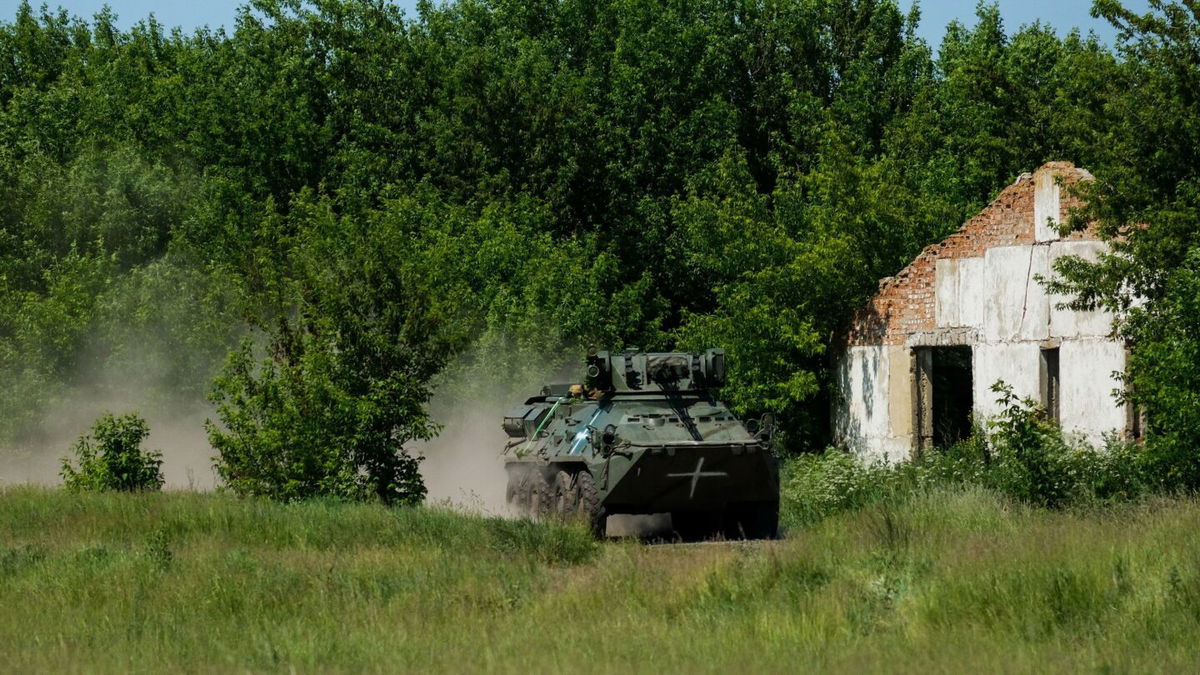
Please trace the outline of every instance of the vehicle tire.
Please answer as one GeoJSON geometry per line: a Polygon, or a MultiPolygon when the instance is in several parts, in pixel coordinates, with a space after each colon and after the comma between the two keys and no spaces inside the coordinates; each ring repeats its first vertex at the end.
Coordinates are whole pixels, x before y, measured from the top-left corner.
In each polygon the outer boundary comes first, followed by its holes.
{"type": "Polygon", "coordinates": [[[527,481],[529,488],[529,498],[528,515],[534,520],[541,521],[547,519],[552,512],[553,508],[552,489],[542,471],[535,469],[530,472],[527,481]]]}
{"type": "Polygon", "coordinates": [[[762,502],[760,508],[759,530],[764,539],[776,539],[780,538],[779,517],[779,511],[780,505],[778,500],[766,502],[762,502]]]}
{"type": "Polygon", "coordinates": [[[774,539],[778,537],[778,521],[779,503],[775,501],[762,501],[731,504],[728,511],[725,532],[726,537],[730,539],[774,539]]]}
{"type": "Polygon", "coordinates": [[[568,471],[557,471],[553,488],[553,502],[555,515],[562,520],[566,520],[575,515],[579,508],[579,494],[575,478],[568,471]]]}
{"type": "Polygon", "coordinates": [[[605,538],[607,514],[602,502],[591,473],[586,470],[582,470],[575,475],[575,484],[578,495],[577,512],[585,521],[596,538],[600,539],[605,538]]]}

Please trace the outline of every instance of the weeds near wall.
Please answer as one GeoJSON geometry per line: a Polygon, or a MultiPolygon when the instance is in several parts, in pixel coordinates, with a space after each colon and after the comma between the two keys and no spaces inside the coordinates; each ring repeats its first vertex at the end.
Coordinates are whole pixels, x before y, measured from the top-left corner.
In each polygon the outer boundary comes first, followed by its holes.
{"type": "Polygon", "coordinates": [[[1132,498],[1146,493],[1154,483],[1146,451],[1135,444],[1126,442],[1115,435],[1106,436],[1103,448],[1095,448],[1079,438],[1069,437],[1033,400],[1017,398],[1006,384],[998,382],[993,387],[1003,408],[1000,414],[988,424],[992,432],[987,438],[987,453],[994,460],[984,473],[984,485],[1020,501],[1050,507],[1060,507],[1075,503],[1132,498]]]}
{"type": "Polygon", "coordinates": [[[999,380],[990,389],[998,394],[1001,413],[987,423],[992,432],[989,438],[991,455],[995,460],[985,474],[987,485],[1019,501],[1050,507],[1062,506],[1078,494],[1083,485],[1076,474],[1081,456],[1087,454],[1089,449],[1083,444],[1073,447],[1057,424],[1032,399],[1020,399],[1007,384],[999,380]]]}
{"type": "Polygon", "coordinates": [[[982,488],[1021,503],[1056,509],[1070,506],[1133,499],[1149,492],[1164,482],[1156,479],[1146,449],[1113,436],[1106,437],[1103,447],[1094,448],[1082,439],[1068,435],[1034,401],[1017,397],[1009,386],[1000,381],[994,386],[1002,411],[985,426],[977,425],[972,436],[947,448],[929,452],[913,460],[896,464],[867,460],[837,449],[798,457],[785,466],[781,489],[784,522],[795,525],[815,522],[839,512],[857,509],[886,500],[902,500],[916,495],[949,488],[982,488]]]}

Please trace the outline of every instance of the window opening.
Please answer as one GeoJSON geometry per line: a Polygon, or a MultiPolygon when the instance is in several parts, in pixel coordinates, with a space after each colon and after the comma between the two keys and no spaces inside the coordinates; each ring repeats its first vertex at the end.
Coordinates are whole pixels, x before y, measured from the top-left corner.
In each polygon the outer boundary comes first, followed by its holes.
{"type": "Polygon", "coordinates": [[[1041,349],[1040,379],[1042,404],[1045,408],[1048,417],[1055,422],[1060,422],[1061,388],[1059,365],[1059,349],[1055,348],[1041,349]]]}

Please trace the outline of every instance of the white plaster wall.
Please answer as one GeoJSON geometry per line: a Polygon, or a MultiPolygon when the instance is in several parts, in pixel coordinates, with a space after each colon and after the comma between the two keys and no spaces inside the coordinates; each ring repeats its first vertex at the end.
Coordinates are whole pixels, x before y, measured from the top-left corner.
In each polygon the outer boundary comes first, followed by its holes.
{"type": "MultiPolygon", "coordinates": [[[[838,365],[839,394],[835,407],[835,431],[838,443],[871,460],[900,461],[910,457],[913,439],[910,430],[902,433],[899,429],[908,427],[910,422],[892,417],[911,414],[910,380],[893,382],[899,389],[892,393],[893,372],[909,372],[905,368],[893,369],[890,361],[898,355],[907,355],[907,348],[851,347],[838,365]],[[888,398],[896,396],[904,405],[888,398]]],[[[1081,435],[1093,444],[1101,444],[1104,434],[1123,431],[1126,411],[1114,400],[1113,393],[1121,385],[1115,374],[1125,369],[1125,352],[1122,345],[1105,339],[1064,340],[1060,347],[1060,417],[1064,430],[1081,435]]],[[[1018,341],[1002,343],[980,343],[973,346],[973,402],[977,419],[983,421],[1000,413],[998,394],[990,389],[999,379],[1009,385],[1018,397],[1040,400],[1040,343],[1018,341]]]]}
{"type": "Polygon", "coordinates": [[[936,325],[940,328],[961,326],[960,313],[960,292],[959,259],[940,259],[936,261],[935,298],[935,309],[936,325]]]}
{"type": "MultiPolygon", "coordinates": [[[[911,437],[893,435],[889,414],[890,368],[889,348],[882,346],[861,347],[850,347],[839,362],[837,371],[838,391],[835,426],[836,441],[865,458],[892,461],[905,459],[910,455],[911,437]]],[[[911,383],[901,382],[896,386],[909,387],[911,383]]]]}
{"type": "Polygon", "coordinates": [[[869,452],[861,455],[869,461],[878,461],[892,464],[911,459],[913,442],[911,437],[888,436],[883,438],[873,439],[869,452]]]}
{"type": "Polygon", "coordinates": [[[989,342],[1007,341],[1015,338],[1018,331],[1020,314],[1025,292],[1025,284],[1023,277],[1029,265],[1029,252],[1023,247],[999,247],[986,251],[985,256],[985,281],[983,339],[989,342]]]}
{"type": "Polygon", "coordinates": [[[1046,275],[1049,270],[1049,248],[1044,246],[1010,246],[989,249],[984,256],[985,282],[980,290],[983,294],[983,337],[986,342],[1003,342],[1017,340],[1045,340],[1049,334],[1049,303],[1044,287],[1034,279],[1036,275],[1046,275]]]}
{"type": "Polygon", "coordinates": [[[888,401],[887,397],[889,374],[887,349],[881,345],[880,346],[850,347],[839,364],[838,380],[843,406],[847,414],[838,427],[845,440],[882,437],[888,435],[888,401]]]}
{"type": "MultiPolygon", "coordinates": [[[[1124,347],[1107,339],[1113,323],[1105,312],[1078,312],[1053,307],[1064,298],[1048,295],[1037,277],[1050,278],[1054,261],[1069,254],[1096,261],[1105,244],[1093,241],[1057,241],[1057,233],[1043,226],[1047,217],[1058,218],[1059,188],[1048,173],[1038,179],[1034,214],[1042,228],[1036,235],[1041,244],[990,248],[982,257],[937,260],[935,284],[935,316],[937,329],[976,328],[980,341],[973,345],[973,401],[976,417],[982,421],[1001,412],[991,387],[999,379],[1011,386],[1019,397],[1041,400],[1041,348],[1058,346],[1061,390],[1060,417],[1065,430],[1084,435],[1092,444],[1101,442],[1103,433],[1123,430],[1126,412],[1111,395],[1120,384],[1112,373],[1125,370],[1124,347]]],[[[839,442],[869,458],[907,459],[913,445],[911,375],[907,366],[911,345],[903,347],[851,347],[838,367],[843,396],[836,409],[835,431],[839,442]]]]}
{"type": "Polygon", "coordinates": [[[1022,340],[1033,340],[1042,341],[1049,338],[1049,328],[1051,303],[1044,285],[1036,279],[1046,277],[1050,271],[1050,248],[1046,246],[1031,246],[1030,263],[1027,269],[1026,280],[1026,289],[1018,331],[1018,338],[1022,340]]]}
{"type": "MultiPolygon", "coordinates": [[[[1094,337],[1107,337],[1112,329],[1111,315],[1102,311],[1076,311],[1068,309],[1059,309],[1053,306],[1067,300],[1065,296],[1051,295],[1050,333],[1052,337],[1069,338],[1094,337]]],[[[1092,262],[1097,261],[1101,252],[1105,250],[1105,243],[1097,241],[1064,241],[1053,243],[1050,247],[1050,259],[1052,263],[1065,256],[1077,256],[1092,262]]]]}
{"type": "Polygon", "coordinates": [[[1059,365],[1061,389],[1060,421],[1064,431],[1080,433],[1092,444],[1100,444],[1104,433],[1123,431],[1126,423],[1124,407],[1118,405],[1112,393],[1122,386],[1114,374],[1125,371],[1126,357],[1123,345],[1103,339],[1063,341],[1059,353],[1059,365]]]}
{"type": "Polygon", "coordinates": [[[978,329],[983,329],[985,309],[986,275],[986,262],[984,258],[963,258],[958,261],[958,306],[960,325],[978,329]]]}
{"type": "Polygon", "coordinates": [[[957,259],[941,259],[936,262],[935,297],[936,325],[940,328],[983,328],[986,281],[984,277],[986,270],[984,258],[959,258],[957,259]]]}
{"type": "Polygon", "coordinates": [[[990,389],[1000,379],[1013,388],[1015,394],[1022,398],[1029,397],[1039,401],[1040,393],[1040,346],[1036,343],[1013,342],[1009,343],[978,344],[973,347],[973,405],[977,418],[983,419],[1000,413],[1000,406],[995,402],[999,395],[990,389]]]}

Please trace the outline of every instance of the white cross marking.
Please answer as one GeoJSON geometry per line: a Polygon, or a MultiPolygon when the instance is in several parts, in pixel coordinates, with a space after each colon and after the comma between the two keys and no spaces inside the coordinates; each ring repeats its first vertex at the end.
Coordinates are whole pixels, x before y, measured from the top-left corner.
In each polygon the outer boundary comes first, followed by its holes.
{"type": "Polygon", "coordinates": [[[695,490],[700,477],[723,477],[729,475],[725,472],[716,471],[702,472],[702,467],[705,457],[699,457],[694,472],[680,473],[671,473],[666,475],[669,477],[691,477],[691,481],[689,499],[693,499],[695,490]]]}

